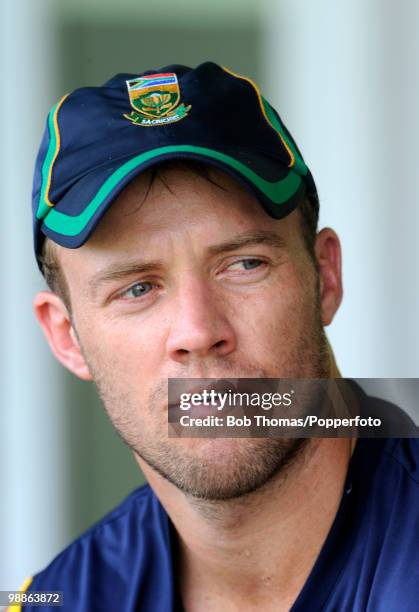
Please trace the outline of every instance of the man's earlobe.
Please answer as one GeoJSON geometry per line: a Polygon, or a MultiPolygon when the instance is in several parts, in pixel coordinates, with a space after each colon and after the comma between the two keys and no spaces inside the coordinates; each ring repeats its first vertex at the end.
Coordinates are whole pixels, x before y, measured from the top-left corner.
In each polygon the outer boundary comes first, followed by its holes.
{"type": "Polygon", "coordinates": [[[341,250],[339,238],[335,232],[329,228],[325,228],[317,234],[315,249],[317,263],[319,272],[320,290],[320,299],[322,322],[324,326],[329,325],[332,321],[337,310],[342,300],[343,292],[342,283],[341,260],[341,250]]]}
{"type": "Polygon", "coordinates": [[[52,292],[48,291],[41,291],[35,297],[33,303],[35,315],[45,335],[52,352],[59,362],[77,376],[84,380],[93,380],[89,369],[81,351],[77,337],[72,324],[71,318],[64,303],[59,296],[52,292]]]}

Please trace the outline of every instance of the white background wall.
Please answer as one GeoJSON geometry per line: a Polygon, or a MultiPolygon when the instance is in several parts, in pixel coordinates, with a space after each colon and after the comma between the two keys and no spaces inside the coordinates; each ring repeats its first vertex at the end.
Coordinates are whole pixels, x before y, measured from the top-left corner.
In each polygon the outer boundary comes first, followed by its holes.
{"type": "Polygon", "coordinates": [[[414,0],[397,3],[390,0],[315,0],[282,0],[265,2],[264,75],[265,89],[279,109],[299,144],[316,180],[321,200],[321,225],[330,225],[338,231],[343,245],[344,302],[328,333],[342,373],[346,377],[415,377],[419,375],[419,102],[419,4],[414,0]]]}

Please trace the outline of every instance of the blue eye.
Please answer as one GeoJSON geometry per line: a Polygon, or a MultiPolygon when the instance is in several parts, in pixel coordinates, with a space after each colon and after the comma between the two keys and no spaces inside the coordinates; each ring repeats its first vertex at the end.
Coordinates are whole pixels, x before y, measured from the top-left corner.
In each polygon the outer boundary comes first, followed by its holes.
{"type": "Polygon", "coordinates": [[[148,293],[153,287],[152,283],[148,282],[140,282],[142,283],[137,283],[133,285],[122,294],[129,297],[136,297],[134,298],[140,297],[148,293]]]}
{"type": "Polygon", "coordinates": [[[261,260],[257,259],[246,259],[241,262],[244,265],[245,269],[253,269],[258,267],[263,263],[261,260]]]}
{"type": "Polygon", "coordinates": [[[252,270],[257,268],[264,264],[265,262],[259,259],[255,258],[247,258],[232,263],[229,267],[231,269],[237,268],[238,265],[246,270],[252,270]]]}

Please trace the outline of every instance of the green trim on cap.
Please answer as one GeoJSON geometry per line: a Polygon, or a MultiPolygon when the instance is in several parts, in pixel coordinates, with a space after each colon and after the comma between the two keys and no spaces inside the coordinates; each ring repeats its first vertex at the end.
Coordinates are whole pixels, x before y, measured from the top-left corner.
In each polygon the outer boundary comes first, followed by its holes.
{"type": "Polygon", "coordinates": [[[262,192],[270,200],[279,205],[289,200],[297,191],[301,183],[301,177],[291,169],[285,178],[276,182],[272,182],[265,180],[246,166],[230,156],[208,148],[189,145],[179,145],[161,147],[136,156],[121,166],[109,176],[83,211],[77,216],[68,215],[50,207],[43,223],[52,231],[68,236],[75,236],[82,232],[105,199],[109,194],[132,170],[150,160],[161,155],[173,153],[190,153],[214,159],[227,165],[238,172],[262,192]]]}
{"type": "Polygon", "coordinates": [[[265,98],[262,97],[262,100],[267,117],[273,128],[280,133],[282,137],[286,142],[288,146],[292,152],[295,160],[293,168],[297,173],[303,176],[307,175],[308,169],[303,159],[297,150],[295,145],[286,133],[272,108],[265,98]]]}

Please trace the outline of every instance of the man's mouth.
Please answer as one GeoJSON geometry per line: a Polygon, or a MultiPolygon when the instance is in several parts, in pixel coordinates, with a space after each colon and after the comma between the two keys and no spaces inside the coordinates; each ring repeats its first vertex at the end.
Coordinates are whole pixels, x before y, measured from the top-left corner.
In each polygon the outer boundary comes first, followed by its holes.
{"type": "Polygon", "coordinates": [[[169,379],[169,399],[168,403],[169,419],[172,423],[177,420],[183,415],[187,414],[192,417],[201,418],[212,415],[219,416],[242,408],[239,398],[241,394],[249,396],[255,393],[262,393],[268,391],[273,383],[273,379],[247,378],[209,378],[200,380],[198,385],[196,379],[169,379]]]}
{"type": "Polygon", "coordinates": [[[176,420],[181,416],[187,414],[192,417],[197,418],[203,418],[207,416],[219,414],[230,410],[235,407],[228,404],[227,398],[238,390],[237,379],[213,379],[200,379],[200,384],[196,385],[196,379],[171,379],[169,386],[169,401],[168,405],[169,413],[169,417],[171,421],[176,420]]]}

